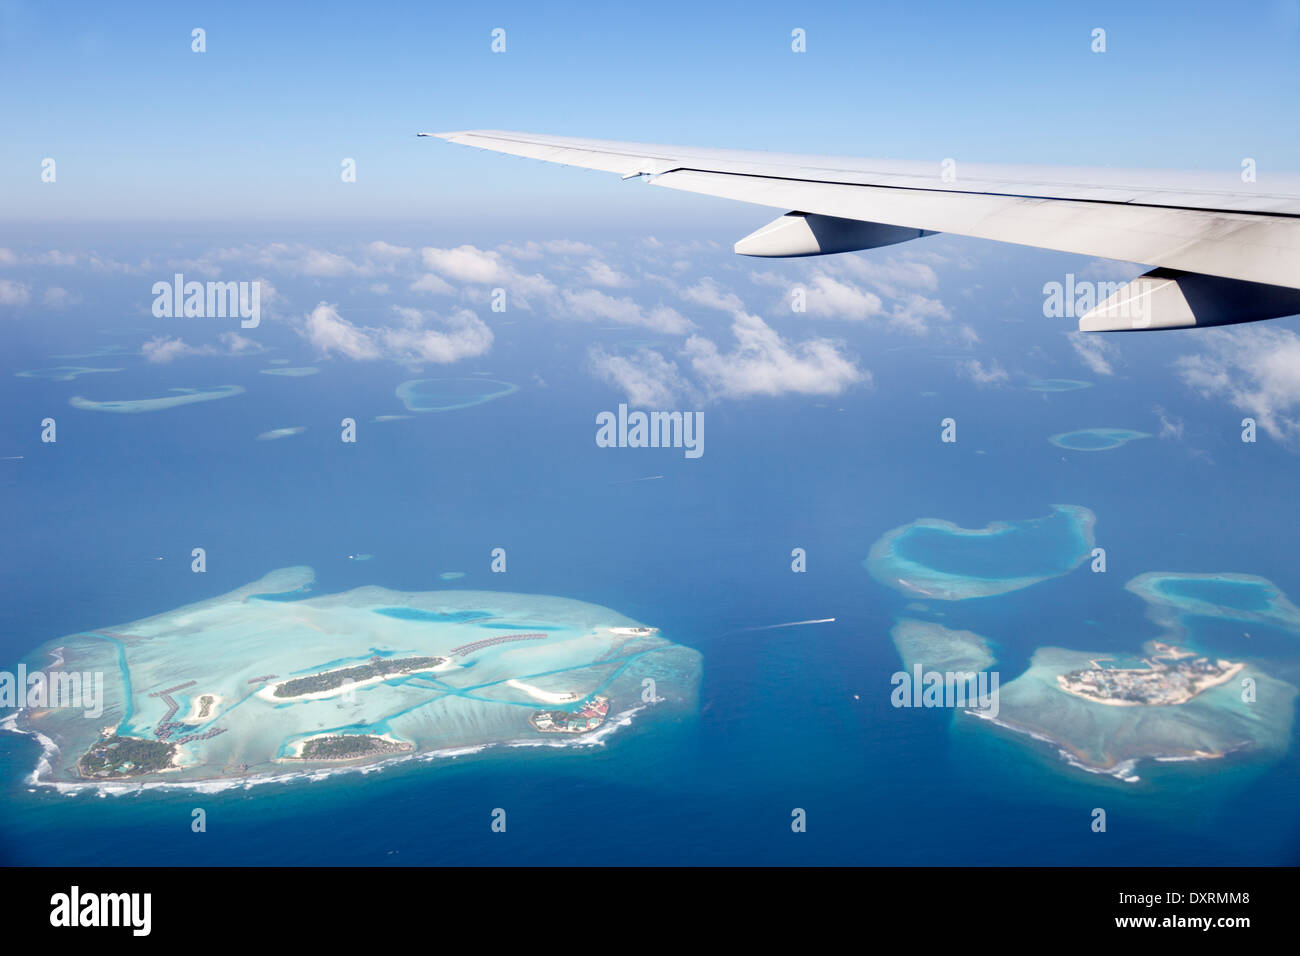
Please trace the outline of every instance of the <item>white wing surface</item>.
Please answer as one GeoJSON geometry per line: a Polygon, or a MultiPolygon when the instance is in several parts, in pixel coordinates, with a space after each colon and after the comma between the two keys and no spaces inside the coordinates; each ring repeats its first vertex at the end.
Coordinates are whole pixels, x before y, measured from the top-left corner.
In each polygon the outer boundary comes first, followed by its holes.
{"type": "Polygon", "coordinates": [[[1221,174],[869,160],[669,146],[484,130],[429,134],[460,144],[557,163],[618,173],[624,178],[647,177],[652,184],[791,211],[735,244],[737,253],[765,256],[817,255],[872,248],[943,232],[1151,265],[1152,272],[1128,284],[1080,318],[1079,327],[1090,332],[1231,324],[1300,313],[1300,177],[1266,177],[1266,183],[1244,183],[1236,170],[1221,174]]]}

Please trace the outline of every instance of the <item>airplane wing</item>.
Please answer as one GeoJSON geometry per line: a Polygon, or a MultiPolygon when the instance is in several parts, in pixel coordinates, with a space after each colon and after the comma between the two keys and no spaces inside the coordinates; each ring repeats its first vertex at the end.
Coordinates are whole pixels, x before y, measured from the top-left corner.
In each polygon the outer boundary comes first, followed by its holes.
{"type": "Polygon", "coordinates": [[[775,257],[819,255],[873,248],[943,232],[1150,265],[1153,270],[1117,290],[1078,319],[1083,331],[1178,328],[1233,324],[1300,313],[1300,178],[1266,176],[1267,184],[1244,183],[1236,170],[1221,175],[1102,169],[868,160],[670,146],[481,130],[429,134],[460,144],[562,164],[618,173],[625,179],[645,177],[654,185],[791,210],[735,244],[737,254],[775,257]]]}

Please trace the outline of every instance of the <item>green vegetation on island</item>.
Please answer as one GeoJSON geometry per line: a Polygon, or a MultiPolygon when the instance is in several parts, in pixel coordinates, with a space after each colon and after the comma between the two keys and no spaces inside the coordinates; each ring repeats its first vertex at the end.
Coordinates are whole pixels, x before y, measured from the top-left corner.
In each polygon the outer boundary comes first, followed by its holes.
{"type": "Polygon", "coordinates": [[[112,734],[96,741],[78,762],[78,769],[83,777],[98,778],[135,776],[171,768],[176,748],[175,744],[112,734]]]}
{"type": "Polygon", "coordinates": [[[366,664],[302,677],[283,682],[275,688],[273,696],[277,698],[290,698],[337,689],[347,683],[358,683],[387,675],[397,676],[436,668],[447,660],[440,657],[413,657],[401,659],[374,658],[366,664]]]}
{"type": "Polygon", "coordinates": [[[309,739],[303,743],[299,758],[310,760],[345,760],[384,754],[392,754],[413,749],[413,745],[372,735],[356,734],[334,735],[309,739]]]}
{"type": "Polygon", "coordinates": [[[697,708],[701,656],[610,608],[549,595],[447,589],[408,593],[370,585],[339,593],[317,593],[310,567],[281,568],[235,590],[148,618],[62,636],[32,651],[24,661],[30,673],[58,659],[61,671],[103,673],[102,718],[90,721],[81,707],[25,708],[8,718],[15,731],[40,735],[44,749],[31,779],[36,785],[117,792],[164,780],[168,787],[244,785],[247,781],[339,777],[412,757],[451,759],[524,741],[583,746],[583,731],[613,731],[596,706],[579,713],[594,695],[631,701],[642,696],[647,678],[659,689],[654,707],[635,708],[639,724],[673,721],[697,708]],[[558,712],[549,719],[561,732],[541,733],[528,718],[542,708],[558,712]]]}

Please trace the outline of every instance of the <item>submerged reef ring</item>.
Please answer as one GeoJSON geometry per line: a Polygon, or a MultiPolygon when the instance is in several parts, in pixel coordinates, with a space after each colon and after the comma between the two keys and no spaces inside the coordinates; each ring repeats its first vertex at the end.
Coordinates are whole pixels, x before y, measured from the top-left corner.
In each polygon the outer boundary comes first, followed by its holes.
{"type": "Polygon", "coordinates": [[[1300,611],[1272,581],[1249,574],[1149,572],[1134,577],[1124,587],[1146,601],[1154,618],[1176,632],[1178,619],[1187,616],[1215,617],[1250,623],[1270,625],[1300,632],[1300,611]]]}
{"type": "Polygon", "coordinates": [[[256,440],[261,441],[280,439],[303,433],[305,430],[305,426],[294,426],[271,429],[256,436],[256,440]]]}
{"type": "Polygon", "coordinates": [[[61,382],[71,381],[83,374],[121,372],[122,368],[109,368],[74,366],[60,366],[56,367],[22,371],[14,373],[16,377],[35,378],[61,382]]]}
{"type": "Polygon", "coordinates": [[[948,601],[991,596],[1018,590],[1071,571],[1085,561],[1093,548],[1095,516],[1088,508],[1072,505],[1054,505],[1052,514],[1042,518],[1005,522],[994,522],[981,529],[965,529],[942,519],[923,518],[888,532],[874,543],[863,565],[878,582],[907,594],[948,601]]]}
{"type": "Polygon", "coordinates": [[[1029,382],[1026,387],[1031,390],[1045,392],[1060,392],[1077,390],[1092,387],[1092,383],[1087,381],[1066,379],[1037,379],[1029,382]]]}
{"type": "Polygon", "coordinates": [[[36,735],[46,749],[28,782],[68,791],[87,789],[116,792],[144,787],[227,787],[372,769],[381,764],[462,756],[489,747],[592,746],[635,721],[677,721],[696,710],[701,655],[606,607],[554,596],[459,590],[406,593],[370,586],[334,594],[314,593],[311,568],[281,569],[227,594],[127,624],[73,634],[44,644],[23,661],[30,672],[56,664],[60,673],[103,675],[99,697],[83,706],[39,703],[3,714],[5,728],[36,735]],[[642,695],[647,678],[658,691],[652,702],[642,695]]]}
{"type": "Polygon", "coordinates": [[[1100,451],[1118,448],[1131,441],[1152,437],[1147,433],[1127,429],[1109,428],[1090,428],[1052,435],[1048,440],[1057,447],[1077,451],[1100,451]]]}
{"type": "Polygon", "coordinates": [[[512,394],[518,390],[518,386],[512,383],[483,378],[442,378],[438,379],[421,379],[404,382],[396,388],[396,394],[408,410],[417,412],[446,411],[470,407],[512,394]]]}
{"type": "Polygon", "coordinates": [[[139,413],[156,411],[177,406],[231,397],[244,393],[245,387],[238,385],[223,385],[206,388],[175,388],[170,390],[180,394],[155,398],[130,400],[96,401],[79,396],[74,396],[69,399],[69,404],[78,409],[102,411],[117,413],[139,413]]]}
{"type": "Polygon", "coordinates": [[[288,377],[305,377],[319,373],[320,369],[317,367],[273,367],[259,370],[261,374],[288,377]]]}

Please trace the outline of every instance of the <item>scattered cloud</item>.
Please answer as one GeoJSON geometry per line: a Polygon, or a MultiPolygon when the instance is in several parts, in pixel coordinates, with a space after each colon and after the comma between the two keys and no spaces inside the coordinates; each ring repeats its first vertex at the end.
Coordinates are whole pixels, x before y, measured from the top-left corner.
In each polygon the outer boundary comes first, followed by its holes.
{"type": "Polygon", "coordinates": [[[427,273],[410,284],[410,290],[416,292],[422,292],[440,295],[453,295],[456,290],[452,285],[439,276],[432,273],[427,273]]]}
{"type": "Polygon", "coordinates": [[[374,258],[382,260],[395,260],[404,259],[412,255],[414,251],[410,248],[394,245],[386,242],[377,240],[370,243],[365,247],[367,252],[374,258]]]}
{"type": "Polygon", "coordinates": [[[562,294],[565,313],[568,317],[591,321],[596,320],[609,321],[619,325],[638,326],[669,334],[686,334],[694,325],[674,309],[661,304],[647,310],[630,297],[614,297],[594,289],[578,291],[567,291],[562,294]]]}
{"type": "MultiPolygon", "coordinates": [[[[927,335],[931,330],[931,319],[948,320],[952,317],[946,306],[939,300],[916,293],[908,293],[892,305],[889,315],[889,323],[893,328],[916,335],[927,335]]],[[[964,336],[964,332],[958,333],[964,336]]]]}
{"type": "Polygon", "coordinates": [[[969,379],[978,385],[985,386],[993,386],[1005,384],[1009,381],[1009,376],[1005,369],[994,358],[986,368],[981,361],[974,359],[959,362],[957,367],[958,373],[969,379]]]}
{"type": "Polygon", "coordinates": [[[721,289],[713,278],[706,276],[693,285],[681,290],[680,295],[683,300],[691,303],[732,313],[743,311],[745,307],[742,299],[735,293],[721,289]]]}
{"type": "Polygon", "coordinates": [[[11,280],[0,279],[0,305],[9,306],[16,306],[26,304],[31,296],[26,284],[11,280]]]}
{"type": "Polygon", "coordinates": [[[602,260],[593,258],[585,264],[584,271],[587,281],[595,285],[607,287],[616,287],[628,285],[628,278],[619,273],[602,260]]]}
{"type": "Polygon", "coordinates": [[[742,398],[759,395],[773,396],[789,393],[821,395],[839,394],[851,385],[871,382],[870,373],[859,369],[854,361],[841,353],[837,343],[825,338],[814,338],[790,344],[759,317],[741,312],[735,316],[731,329],[737,346],[725,354],[710,340],[698,335],[691,336],[685,344],[683,354],[711,395],[729,398],[742,398]]]}
{"type": "Polygon", "coordinates": [[[625,393],[629,405],[663,409],[670,407],[679,397],[691,394],[693,390],[683,377],[677,365],[652,349],[642,348],[630,355],[610,353],[597,346],[589,349],[588,354],[592,370],[597,377],[619,388],[625,393]]]}
{"type": "Polygon", "coordinates": [[[491,329],[469,310],[459,308],[446,318],[437,319],[415,309],[394,308],[399,325],[375,327],[358,326],[343,318],[334,305],[322,302],[303,321],[300,332],[323,356],[337,355],[363,361],[386,359],[405,362],[418,361],[445,364],[485,354],[490,350],[494,339],[491,329]]]}
{"type": "Polygon", "coordinates": [[[236,356],[246,354],[253,354],[264,351],[264,346],[254,340],[232,331],[223,333],[219,336],[220,346],[212,345],[195,346],[188,344],[178,337],[158,336],[145,343],[142,347],[141,353],[148,362],[156,364],[167,364],[179,358],[201,356],[236,356]]]}
{"type": "Polygon", "coordinates": [[[1118,360],[1120,351],[1117,345],[1097,333],[1077,332],[1068,333],[1069,341],[1079,359],[1095,374],[1108,376],[1114,374],[1112,362],[1118,360]]]}
{"type": "Polygon", "coordinates": [[[1160,429],[1158,437],[1165,439],[1182,440],[1185,432],[1185,423],[1182,418],[1168,414],[1162,406],[1156,405],[1153,410],[1160,420],[1160,429]]]}
{"type": "Polygon", "coordinates": [[[422,260],[427,268],[448,278],[463,282],[483,284],[505,284],[511,272],[503,265],[501,254],[490,250],[482,250],[470,244],[448,249],[428,247],[422,250],[422,260]]]}
{"type": "Polygon", "coordinates": [[[504,244],[498,247],[501,253],[516,259],[537,260],[548,254],[561,256],[596,255],[596,248],[588,244],[571,240],[548,240],[546,241],[530,241],[520,244],[504,244]]]}
{"type": "Polygon", "coordinates": [[[880,297],[851,283],[836,279],[824,273],[817,273],[809,280],[806,299],[806,314],[821,317],[860,320],[879,315],[883,312],[883,304],[880,297]]]}
{"type": "Polygon", "coordinates": [[[51,286],[45,290],[42,299],[43,304],[48,308],[59,310],[81,303],[80,297],[59,286],[51,286]]]}
{"type": "Polygon", "coordinates": [[[1264,432],[1281,441],[1294,444],[1300,437],[1300,336],[1287,328],[1257,326],[1211,329],[1203,333],[1203,352],[1178,358],[1174,364],[1182,381],[1204,397],[1225,399],[1232,407],[1254,418],[1264,432]]]}

